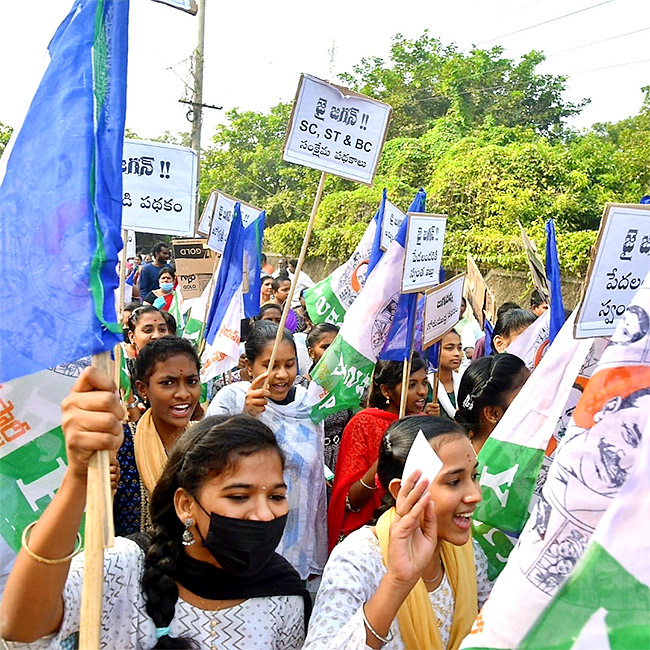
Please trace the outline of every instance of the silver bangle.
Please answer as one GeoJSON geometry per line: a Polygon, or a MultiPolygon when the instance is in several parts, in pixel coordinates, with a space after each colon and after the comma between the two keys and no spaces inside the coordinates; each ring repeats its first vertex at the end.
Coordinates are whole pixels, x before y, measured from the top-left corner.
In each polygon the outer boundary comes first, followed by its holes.
{"type": "Polygon", "coordinates": [[[350,502],[349,499],[349,494],[347,494],[345,500],[345,507],[347,511],[352,512],[358,512],[362,509],[360,508],[356,509],[352,507],[350,502]]]}
{"type": "Polygon", "coordinates": [[[373,491],[374,491],[378,488],[376,486],[372,486],[365,483],[362,476],[359,480],[362,486],[367,489],[373,491]]]}
{"type": "Polygon", "coordinates": [[[365,602],[362,606],[362,615],[364,624],[368,631],[377,639],[383,644],[385,644],[389,642],[393,639],[393,635],[389,628],[387,637],[383,637],[377,633],[374,629],[370,624],[366,616],[365,611],[365,602]]]}

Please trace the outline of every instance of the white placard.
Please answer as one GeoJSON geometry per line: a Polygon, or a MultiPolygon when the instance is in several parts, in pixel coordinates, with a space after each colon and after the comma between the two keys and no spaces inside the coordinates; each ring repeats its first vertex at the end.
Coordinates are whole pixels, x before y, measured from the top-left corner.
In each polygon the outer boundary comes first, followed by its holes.
{"type": "Polygon", "coordinates": [[[443,463],[437,454],[433,449],[421,430],[419,430],[407,456],[402,476],[402,483],[416,470],[421,470],[422,473],[418,481],[427,480],[430,484],[436,477],[442,468],[443,463]]]}
{"type": "Polygon", "coordinates": [[[153,0],[155,1],[181,10],[193,15],[197,15],[198,8],[196,0],[153,0]]]}
{"type": "Polygon", "coordinates": [[[136,235],[134,231],[131,230],[127,231],[126,246],[126,256],[127,260],[134,257],[136,254],[136,235]]]}
{"type": "Polygon", "coordinates": [[[463,293],[465,274],[462,274],[426,292],[423,325],[423,348],[427,348],[438,340],[459,322],[461,315],[461,304],[463,293]]]}
{"type": "Polygon", "coordinates": [[[384,215],[382,222],[382,228],[380,246],[382,250],[386,251],[396,236],[401,224],[406,217],[405,213],[400,210],[391,202],[386,200],[385,204],[384,215]]]}
{"type": "Polygon", "coordinates": [[[259,216],[261,210],[249,204],[218,191],[207,244],[208,248],[220,254],[223,254],[234,212],[235,204],[239,202],[243,226],[245,227],[259,216]]]}
{"type": "Polygon", "coordinates": [[[409,221],[405,245],[404,266],[401,287],[401,293],[411,293],[418,292],[439,284],[440,268],[446,228],[446,216],[421,213],[407,213],[409,221]]]}
{"type": "Polygon", "coordinates": [[[576,321],[574,333],[576,338],[583,338],[613,335],[619,321],[650,270],[650,205],[607,204],[603,217],[597,242],[597,252],[589,268],[584,296],[576,321]]]}
{"type": "Polygon", "coordinates": [[[284,160],[313,168],[352,180],[370,185],[374,176],[385,138],[392,109],[388,105],[303,73],[300,80],[288,128],[283,155],[284,160]]]}
{"type": "Polygon", "coordinates": [[[123,201],[122,228],[142,232],[181,235],[193,235],[196,209],[197,187],[197,154],[192,149],[171,144],[125,139],[122,167],[123,175],[123,201]]]}
{"type": "Polygon", "coordinates": [[[213,190],[210,194],[206,203],[197,228],[197,232],[202,235],[207,237],[210,231],[210,227],[213,216],[217,198],[217,192],[213,190]]]}

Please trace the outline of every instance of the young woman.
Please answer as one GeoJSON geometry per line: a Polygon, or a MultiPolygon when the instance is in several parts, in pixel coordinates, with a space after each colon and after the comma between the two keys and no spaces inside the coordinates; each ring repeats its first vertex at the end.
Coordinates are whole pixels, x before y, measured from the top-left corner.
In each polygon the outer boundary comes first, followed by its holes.
{"type": "Polygon", "coordinates": [[[514,355],[503,353],[493,356],[483,357],[470,365],[461,379],[458,395],[458,409],[455,416],[456,421],[463,425],[468,432],[477,455],[495,427],[530,375],[530,372],[520,358],[514,355]]]}
{"type": "MultiPolygon", "coordinates": [[[[367,408],[354,415],[343,431],[335,472],[334,484],[328,512],[328,541],[330,550],[342,538],[370,521],[383,498],[384,490],[375,480],[380,441],[387,428],[398,418],[401,396],[403,363],[395,361],[379,361],[375,367],[367,408]]],[[[414,353],[409,380],[406,407],[406,414],[423,414],[429,388],[424,360],[414,353]]]]}
{"type": "Polygon", "coordinates": [[[150,525],[148,504],[150,497],[166,463],[169,453],[188,426],[200,398],[201,388],[199,376],[200,366],[196,352],[189,341],[173,337],[165,337],[150,343],[140,350],[134,368],[136,389],[148,408],[135,424],[131,422],[124,426],[124,441],[118,452],[118,458],[121,475],[114,501],[114,515],[116,534],[125,535],[147,529],[150,525]]]}
{"type": "Polygon", "coordinates": [[[527,309],[515,308],[504,312],[498,317],[494,327],[492,342],[494,353],[501,353],[505,351],[509,344],[513,342],[526,328],[534,322],[537,318],[533,312],[527,309]]]}
{"type": "Polygon", "coordinates": [[[271,276],[267,275],[261,278],[260,301],[260,305],[263,305],[272,301],[273,299],[273,286],[272,288],[273,279],[271,276]]]}
{"type": "Polygon", "coordinates": [[[440,350],[437,395],[437,399],[441,408],[440,416],[447,419],[454,419],[457,408],[457,397],[462,375],[459,371],[463,357],[463,350],[460,336],[454,329],[443,336],[440,342],[440,350]]]}
{"type": "Polygon", "coordinates": [[[399,650],[418,648],[456,650],[469,631],[491,587],[487,575],[487,561],[477,544],[473,544],[470,531],[472,514],[482,495],[477,478],[477,462],[467,435],[458,424],[432,417],[401,419],[390,427],[383,438],[379,455],[378,478],[386,492],[387,510],[378,520],[375,527],[366,526],[354,532],[335,548],[327,564],[318,594],[304,650],[364,650],[368,647],[399,650]],[[419,481],[419,470],[402,482],[402,475],[408,453],[419,430],[423,433],[443,463],[443,467],[431,483],[419,481]]]}
{"type": "MultiPolygon", "coordinates": [[[[102,648],[219,648],[225,650],[282,648],[299,649],[304,641],[304,619],[309,607],[308,595],[293,568],[273,551],[281,535],[288,509],[283,474],[283,457],[271,431],[253,418],[242,416],[231,418],[213,418],[196,426],[177,444],[151,498],[152,535],[138,537],[138,542],[117,536],[114,546],[104,552],[104,586],[100,644],[102,648]],[[226,547],[222,541],[226,535],[230,542],[226,547]]],[[[115,387],[108,377],[89,367],[63,404],[63,425],[69,464],[58,492],[38,522],[24,534],[23,546],[4,592],[0,616],[0,633],[10,648],[22,646],[15,642],[33,642],[32,648],[72,647],[79,624],[84,554],[71,559],[86,500],[86,476],[89,456],[98,449],[116,450],[120,446],[122,409],[114,394],[115,387]]]]}
{"type": "Polygon", "coordinates": [[[268,367],[277,331],[276,324],[260,321],[252,330],[246,343],[246,362],[249,372],[253,378],[253,382],[240,382],[226,386],[218,392],[207,410],[208,415],[232,415],[243,412],[257,417],[273,430],[286,458],[285,473],[290,508],[286,529],[278,550],[296,569],[303,580],[313,575],[320,575],[327,556],[325,482],[323,468],[323,427],[312,423],[310,416],[311,408],[305,387],[293,385],[297,375],[296,348],[291,334],[286,330],[278,349],[273,369],[269,376],[268,367]],[[268,389],[263,388],[268,378],[268,389]]]}
{"type": "MultiPolygon", "coordinates": [[[[323,422],[325,435],[324,442],[324,458],[325,466],[332,472],[336,467],[337,459],[344,428],[353,416],[353,411],[346,409],[328,416],[323,422]]],[[[337,336],[340,328],[330,323],[319,323],[312,328],[306,339],[307,350],[312,364],[311,369],[315,366],[337,336]]],[[[328,480],[328,503],[331,496],[332,485],[328,480]]]]}
{"type": "Polygon", "coordinates": [[[135,358],[140,349],[153,340],[172,335],[166,320],[161,311],[150,305],[143,305],[134,308],[127,322],[129,331],[128,338],[131,345],[129,356],[131,358],[135,358]]]}
{"type": "Polygon", "coordinates": [[[162,311],[168,311],[172,303],[174,296],[174,284],[175,278],[173,273],[168,267],[164,267],[160,272],[158,278],[159,288],[152,291],[144,298],[143,302],[156,307],[162,311]]]}

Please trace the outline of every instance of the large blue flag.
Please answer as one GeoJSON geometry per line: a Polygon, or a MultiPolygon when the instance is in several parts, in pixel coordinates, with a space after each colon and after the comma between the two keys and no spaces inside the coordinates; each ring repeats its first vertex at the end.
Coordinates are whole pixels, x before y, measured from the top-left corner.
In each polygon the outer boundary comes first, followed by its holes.
{"type": "Polygon", "coordinates": [[[129,0],[77,0],[48,45],[50,62],[28,110],[23,125],[3,155],[4,174],[0,179],[0,274],[4,289],[0,307],[0,381],[5,381],[110,349],[121,340],[121,327],[116,321],[114,291],[118,284],[116,265],[121,244],[122,178],[121,166],[125,115],[129,0]]]}
{"type": "Polygon", "coordinates": [[[248,292],[243,295],[245,317],[252,318],[259,314],[260,306],[261,278],[261,257],[266,215],[265,211],[262,211],[257,218],[252,221],[244,230],[244,240],[243,244],[244,256],[244,268],[246,269],[248,277],[248,292]]]}
{"type": "Polygon", "coordinates": [[[546,247],[546,275],[549,283],[550,291],[550,318],[549,343],[552,343],[558,333],[564,324],[565,320],[565,316],[561,286],[561,281],[554,223],[550,218],[545,225],[545,229],[547,234],[546,247]]]}
{"type": "MultiPolygon", "coordinates": [[[[400,294],[393,322],[383,350],[378,358],[385,360],[403,361],[409,358],[411,351],[417,317],[418,294],[413,292],[408,294],[400,294]]],[[[426,192],[421,188],[414,198],[407,212],[425,212],[426,192]]],[[[400,242],[404,247],[408,225],[408,218],[403,221],[397,236],[401,237],[400,242]]]]}
{"type": "Polygon", "coordinates": [[[387,191],[385,187],[382,192],[382,197],[380,205],[374,217],[376,227],[366,272],[366,280],[381,259],[384,252],[381,248],[381,240],[385,210],[385,206],[387,198],[387,191]]]}

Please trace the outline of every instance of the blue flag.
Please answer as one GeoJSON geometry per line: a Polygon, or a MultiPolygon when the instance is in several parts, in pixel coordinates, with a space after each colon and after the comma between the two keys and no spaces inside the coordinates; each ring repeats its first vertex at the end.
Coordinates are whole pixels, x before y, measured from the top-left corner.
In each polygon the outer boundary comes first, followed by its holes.
{"type": "Polygon", "coordinates": [[[366,272],[366,280],[381,259],[384,252],[381,248],[381,239],[383,222],[385,211],[385,205],[387,198],[387,192],[384,187],[382,194],[382,197],[380,205],[374,217],[376,228],[366,272]]]}
{"type": "Polygon", "coordinates": [[[235,204],[232,221],[219,268],[219,272],[205,328],[205,338],[208,344],[213,343],[233,299],[237,293],[242,291],[243,271],[244,229],[241,217],[240,202],[235,204]]]}
{"type": "MultiPolygon", "coordinates": [[[[418,302],[418,293],[410,293],[408,294],[400,294],[393,322],[384,347],[379,358],[385,360],[403,361],[409,358],[411,351],[418,312],[417,308],[418,302]]],[[[422,187],[417,193],[407,212],[423,212],[425,208],[426,194],[422,187]]],[[[408,218],[402,222],[396,238],[404,247],[408,226],[408,218]]]]}
{"type": "Polygon", "coordinates": [[[244,265],[246,269],[249,283],[248,290],[243,297],[245,317],[252,318],[259,314],[260,306],[261,276],[261,264],[262,242],[264,233],[266,214],[263,210],[257,218],[244,229],[244,241],[243,245],[244,255],[244,265]]]}
{"type": "Polygon", "coordinates": [[[116,321],[114,290],[118,286],[117,261],[121,247],[122,177],[121,169],[125,114],[129,0],[77,0],[49,43],[49,63],[20,129],[4,153],[5,172],[0,181],[0,274],[5,288],[0,305],[0,381],[5,381],[110,349],[121,340],[121,326],[116,321]]]}
{"type": "Polygon", "coordinates": [[[564,308],[561,287],[561,281],[554,223],[550,218],[545,225],[545,229],[547,234],[546,247],[546,260],[545,264],[547,277],[550,289],[550,313],[549,344],[551,344],[564,324],[565,320],[564,308]]]}
{"type": "Polygon", "coordinates": [[[486,316],[484,320],[484,325],[485,347],[485,356],[490,356],[493,352],[492,342],[494,331],[494,327],[490,321],[486,316]]]}

